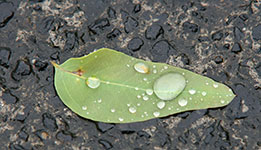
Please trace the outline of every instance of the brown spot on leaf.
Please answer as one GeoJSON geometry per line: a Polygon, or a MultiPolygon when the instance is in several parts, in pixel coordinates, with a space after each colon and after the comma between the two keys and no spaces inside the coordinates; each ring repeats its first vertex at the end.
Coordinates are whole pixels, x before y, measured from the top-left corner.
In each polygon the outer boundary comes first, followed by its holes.
{"type": "Polygon", "coordinates": [[[80,69],[79,69],[76,71],[71,73],[77,74],[75,75],[82,76],[84,72],[84,71],[80,69]]]}

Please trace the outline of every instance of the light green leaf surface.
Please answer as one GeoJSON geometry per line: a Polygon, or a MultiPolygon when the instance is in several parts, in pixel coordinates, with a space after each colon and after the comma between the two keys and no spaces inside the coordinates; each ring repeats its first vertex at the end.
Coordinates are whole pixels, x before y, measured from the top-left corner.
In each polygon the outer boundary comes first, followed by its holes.
{"type": "Polygon", "coordinates": [[[112,123],[124,123],[144,121],[154,118],[167,116],[173,114],[186,111],[219,107],[225,106],[231,102],[235,96],[230,88],[223,84],[216,82],[209,78],[197,74],[190,71],[172,66],[162,63],[155,63],[137,59],[111,49],[103,48],[86,56],[78,58],[71,58],[61,65],[53,64],[55,67],[55,87],[58,94],[65,105],[69,107],[72,111],[85,118],[96,121],[112,123]]]}

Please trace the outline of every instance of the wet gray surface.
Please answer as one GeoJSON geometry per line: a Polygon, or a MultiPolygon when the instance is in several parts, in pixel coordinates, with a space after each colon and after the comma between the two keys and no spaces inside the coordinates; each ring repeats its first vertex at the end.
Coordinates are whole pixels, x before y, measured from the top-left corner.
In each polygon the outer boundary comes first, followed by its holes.
{"type": "Polygon", "coordinates": [[[152,0],[146,1],[132,0],[67,0],[32,0],[28,1],[0,0],[0,107],[0,144],[1,150],[9,149],[14,150],[41,150],[49,149],[80,150],[105,149],[147,150],[215,149],[222,150],[235,149],[261,149],[261,24],[261,6],[259,1],[190,1],[152,0]],[[162,62],[187,69],[200,74],[210,77],[231,87],[237,96],[228,106],[221,108],[186,112],[159,119],[155,119],[140,123],[124,124],[108,124],[96,122],[79,117],[64,105],[55,92],[53,81],[54,69],[50,63],[51,60],[62,63],[69,58],[82,56],[102,47],[106,47],[114,49],[135,57],[156,62],[162,62]]]}

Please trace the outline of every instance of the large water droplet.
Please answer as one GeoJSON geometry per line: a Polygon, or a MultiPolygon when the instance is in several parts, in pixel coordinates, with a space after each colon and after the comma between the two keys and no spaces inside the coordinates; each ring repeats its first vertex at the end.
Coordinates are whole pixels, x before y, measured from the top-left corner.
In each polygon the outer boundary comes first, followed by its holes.
{"type": "Polygon", "coordinates": [[[183,99],[179,99],[178,102],[178,104],[183,107],[184,106],[186,106],[188,102],[187,100],[182,98],[183,99]]]}
{"type": "Polygon", "coordinates": [[[134,68],[137,72],[142,73],[148,73],[149,71],[149,67],[145,64],[141,62],[137,63],[134,65],[134,68]]]}
{"type": "Polygon", "coordinates": [[[136,112],[136,108],[132,107],[130,107],[129,110],[130,113],[135,113],[136,112]]]}
{"type": "Polygon", "coordinates": [[[157,103],[157,107],[160,109],[163,109],[165,106],[165,102],[162,101],[157,103]]]}
{"type": "Polygon", "coordinates": [[[88,77],[86,81],[86,83],[89,87],[94,89],[99,87],[100,85],[100,80],[98,78],[92,77],[88,77]]]}
{"type": "Polygon", "coordinates": [[[179,95],[184,89],[186,85],[186,83],[185,79],[181,74],[175,73],[168,73],[160,77],[154,82],[154,86],[153,86],[155,94],[158,95],[156,96],[162,100],[171,100],[179,95]]]}
{"type": "Polygon", "coordinates": [[[146,92],[146,94],[151,95],[153,94],[153,90],[151,89],[147,89],[146,92]]]}

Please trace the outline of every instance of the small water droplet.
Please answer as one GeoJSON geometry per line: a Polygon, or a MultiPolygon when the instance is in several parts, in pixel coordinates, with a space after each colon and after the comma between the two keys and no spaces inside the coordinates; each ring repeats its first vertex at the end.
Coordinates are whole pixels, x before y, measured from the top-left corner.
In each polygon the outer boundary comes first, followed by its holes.
{"type": "Polygon", "coordinates": [[[155,64],[154,66],[153,64],[153,68],[156,68],[155,64]]]}
{"type": "Polygon", "coordinates": [[[146,94],[151,95],[153,94],[153,90],[151,89],[147,89],[146,92],[146,94]]]}
{"type": "Polygon", "coordinates": [[[202,96],[206,96],[208,94],[204,91],[200,94],[202,94],[202,96]]]}
{"type": "Polygon", "coordinates": [[[135,87],[135,90],[139,90],[139,88],[137,87],[135,87]]]}
{"type": "Polygon", "coordinates": [[[101,103],[102,101],[102,99],[98,99],[98,101],[96,102],[101,103]]]}
{"type": "Polygon", "coordinates": [[[162,101],[157,103],[157,107],[160,109],[163,109],[165,106],[165,102],[162,101]]]}
{"type": "Polygon", "coordinates": [[[82,110],[87,110],[87,106],[82,106],[82,110]]]}
{"type": "Polygon", "coordinates": [[[182,98],[183,99],[179,99],[178,102],[178,104],[183,107],[184,106],[186,106],[188,102],[187,100],[182,98]]]}
{"type": "Polygon", "coordinates": [[[152,114],[156,117],[158,117],[160,114],[160,112],[155,112],[152,114]]]}
{"type": "Polygon", "coordinates": [[[192,100],[192,97],[189,97],[189,100],[192,100]]]}
{"type": "Polygon", "coordinates": [[[196,93],[196,90],[192,89],[190,89],[189,92],[192,96],[193,95],[196,93]]]}
{"type": "Polygon", "coordinates": [[[130,67],[130,65],[128,64],[125,66],[130,67]]]}
{"type": "Polygon", "coordinates": [[[115,109],[111,109],[111,112],[115,112],[116,110],[115,109]]]}
{"type": "Polygon", "coordinates": [[[164,66],[164,69],[168,69],[168,66],[164,66]]]}
{"type": "Polygon", "coordinates": [[[144,81],[147,81],[147,78],[143,78],[144,81]]]}
{"type": "Polygon", "coordinates": [[[106,84],[110,84],[110,82],[108,81],[106,81],[106,84]]]}
{"type": "Polygon", "coordinates": [[[208,81],[207,83],[206,81],[206,85],[209,85],[208,81]]]}
{"type": "Polygon", "coordinates": [[[130,105],[131,104],[127,104],[128,108],[130,105]]]}
{"type": "Polygon", "coordinates": [[[90,112],[86,112],[87,116],[89,113],[90,112]]]}
{"type": "Polygon", "coordinates": [[[213,86],[215,88],[219,87],[217,86],[219,85],[214,83],[213,86]]]}
{"type": "Polygon", "coordinates": [[[171,110],[173,108],[169,107],[168,106],[168,110],[171,110]]]}
{"type": "Polygon", "coordinates": [[[144,116],[145,115],[141,115],[142,119],[144,116]]]}
{"type": "Polygon", "coordinates": [[[142,104],[138,103],[137,102],[137,106],[140,106],[142,104]]]}
{"type": "Polygon", "coordinates": [[[136,112],[136,108],[132,107],[130,107],[129,110],[130,113],[135,113],[136,112]]]}
{"type": "Polygon", "coordinates": [[[97,58],[97,55],[93,56],[96,58],[97,58]]]}
{"type": "Polygon", "coordinates": [[[120,122],[124,121],[124,119],[120,117],[119,120],[120,121],[122,121],[120,122]]]}
{"type": "Polygon", "coordinates": [[[156,74],[157,72],[157,70],[155,69],[153,69],[153,73],[156,74]]]}
{"type": "Polygon", "coordinates": [[[137,72],[142,73],[148,73],[149,71],[149,67],[145,64],[141,62],[137,63],[134,65],[134,68],[137,72]]]}
{"type": "Polygon", "coordinates": [[[181,74],[175,73],[168,73],[160,77],[154,82],[154,86],[153,86],[155,94],[158,95],[156,96],[162,100],[171,100],[178,96],[184,89],[186,85],[185,80],[185,79],[181,74]]]}
{"type": "Polygon", "coordinates": [[[143,95],[143,100],[146,101],[150,98],[146,95],[144,97],[143,95]]]}
{"type": "Polygon", "coordinates": [[[80,79],[78,78],[76,78],[76,81],[80,81],[80,79]]]}
{"type": "Polygon", "coordinates": [[[145,93],[142,93],[142,96],[145,96],[145,93]]]}
{"type": "Polygon", "coordinates": [[[225,103],[225,100],[223,100],[219,101],[223,104],[225,103]]]}
{"type": "Polygon", "coordinates": [[[86,83],[89,87],[94,89],[99,87],[100,85],[100,80],[98,78],[92,77],[88,77],[86,81],[86,83]]]}
{"type": "Polygon", "coordinates": [[[140,99],[142,97],[139,95],[137,95],[137,98],[140,99]]]}
{"type": "Polygon", "coordinates": [[[182,75],[185,75],[184,71],[183,73],[182,71],[182,75]]]}

